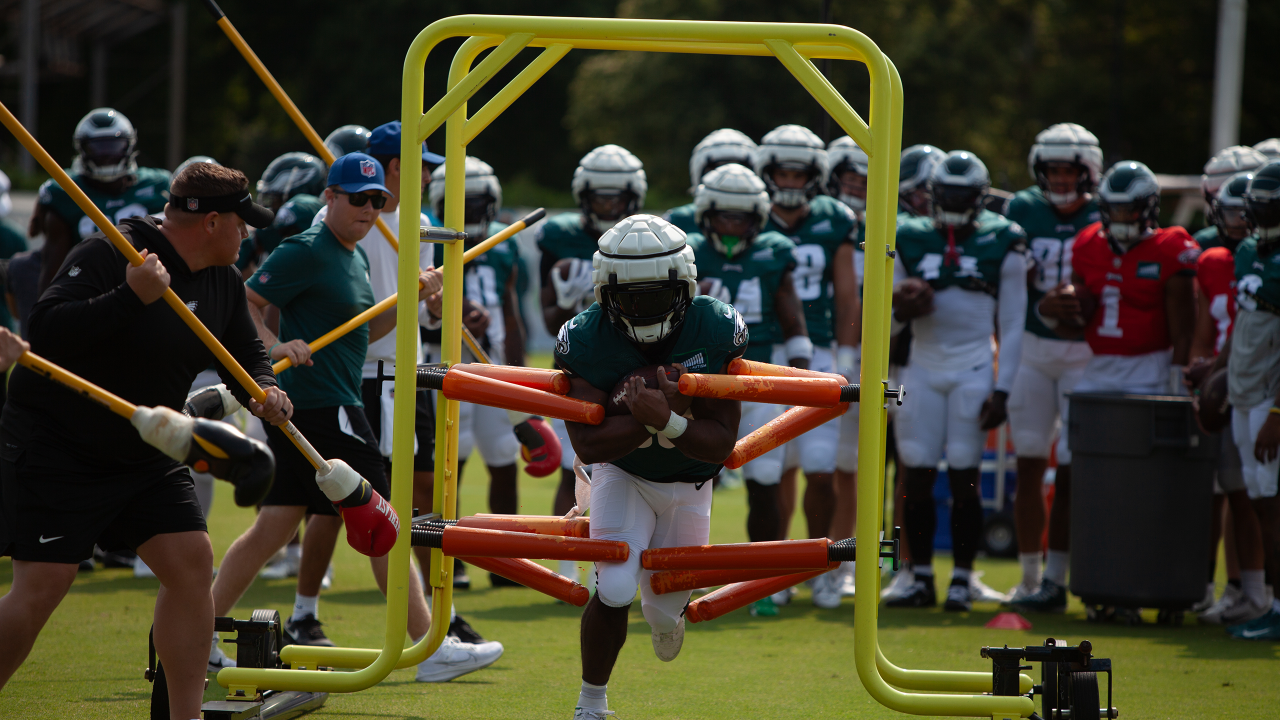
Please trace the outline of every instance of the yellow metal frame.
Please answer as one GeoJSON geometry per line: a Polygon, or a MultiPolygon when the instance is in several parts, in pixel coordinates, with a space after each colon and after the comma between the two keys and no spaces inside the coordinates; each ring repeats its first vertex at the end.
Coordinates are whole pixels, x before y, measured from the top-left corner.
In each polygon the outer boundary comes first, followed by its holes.
{"type": "MultiPolygon", "coordinates": [[[[891,709],[914,714],[1010,718],[1030,716],[1035,708],[1028,697],[992,697],[990,673],[911,670],[895,667],[880,651],[877,640],[879,570],[878,535],[883,519],[886,414],[882,384],[887,376],[890,300],[903,99],[901,81],[892,63],[868,37],[852,29],[835,25],[466,15],[443,19],[422,30],[408,50],[403,71],[401,173],[400,200],[406,208],[420,205],[421,143],[443,124],[446,129],[445,226],[463,229],[465,146],[572,49],[687,53],[776,57],[869,156],[860,433],[857,582],[864,589],[855,598],[855,662],[861,681],[874,698],[891,709]],[[862,61],[870,75],[870,116],[865,122],[813,64],[814,58],[862,61]],[[444,39],[467,37],[453,59],[445,95],[424,112],[424,68],[427,55],[444,39]],[[466,102],[525,48],[542,48],[541,54],[469,118],[466,102]]],[[[433,626],[424,641],[404,651],[410,547],[408,533],[402,533],[391,554],[385,645],[379,650],[289,646],[281,654],[295,666],[335,665],[362,668],[352,673],[224,669],[218,681],[282,689],[352,691],[370,687],[395,668],[417,663],[437,649],[444,635],[451,599],[451,568],[439,550],[433,550],[428,582],[435,589],[433,626]]],[[[446,518],[456,517],[458,403],[439,395],[434,509],[446,518]]],[[[413,404],[401,403],[394,408],[392,502],[402,518],[412,513],[413,404]]],[[[452,242],[444,250],[443,360],[450,365],[460,361],[463,246],[452,242]]],[[[401,213],[399,286],[414,287],[418,277],[419,228],[415,214],[401,213]]],[[[399,362],[395,378],[396,393],[407,398],[417,389],[413,365],[399,362]]],[[[417,304],[410,294],[397,304],[398,323],[407,327],[417,322],[417,304]]],[[[396,350],[399,357],[414,357],[417,334],[400,333],[396,350]]],[[[1022,676],[1022,691],[1030,691],[1031,678],[1022,676]]]]}

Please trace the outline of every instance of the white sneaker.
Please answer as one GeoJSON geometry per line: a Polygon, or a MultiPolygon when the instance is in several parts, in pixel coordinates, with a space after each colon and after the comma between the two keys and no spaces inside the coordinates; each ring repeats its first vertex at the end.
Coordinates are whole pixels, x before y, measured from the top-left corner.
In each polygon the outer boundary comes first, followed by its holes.
{"type": "Polygon", "coordinates": [[[1008,596],[995,590],[981,582],[980,578],[983,574],[981,571],[971,572],[969,583],[970,595],[972,602],[983,602],[1002,603],[1008,600],[1008,596]]]}
{"type": "Polygon", "coordinates": [[[284,579],[293,577],[297,577],[300,564],[300,557],[292,557],[286,552],[284,557],[270,561],[259,573],[259,577],[266,579],[284,579]]]}
{"type": "Polygon", "coordinates": [[[1263,602],[1255,604],[1249,597],[1242,592],[1239,602],[1226,610],[1221,615],[1222,623],[1226,625],[1234,625],[1249,622],[1265,615],[1270,611],[1274,599],[1272,591],[1268,588],[1263,602]]]}
{"type": "Polygon", "coordinates": [[[839,607],[841,603],[840,585],[841,581],[840,569],[838,568],[817,577],[813,587],[812,595],[814,606],[823,609],[834,609],[839,607]]]}
{"type": "Polygon", "coordinates": [[[489,641],[477,644],[465,643],[447,635],[439,649],[431,656],[418,665],[416,677],[417,682],[435,683],[448,681],[491,665],[502,656],[504,649],[500,642],[489,641]]]}
{"type": "Polygon", "coordinates": [[[1243,600],[1243,591],[1232,584],[1228,584],[1221,597],[1209,608],[1198,615],[1199,621],[1210,624],[1223,624],[1223,615],[1243,600]]]}
{"type": "Polygon", "coordinates": [[[321,590],[329,590],[332,585],[333,566],[330,564],[327,568],[321,582],[321,590]]]}
{"type": "Polygon", "coordinates": [[[219,637],[216,632],[213,636],[208,662],[208,672],[217,672],[224,668],[232,667],[236,667],[236,662],[228,657],[220,646],[219,637]]]}
{"type": "Polygon", "coordinates": [[[673,631],[665,633],[658,633],[655,629],[651,633],[652,645],[656,656],[663,662],[672,662],[681,651],[685,633],[685,619],[682,615],[673,631]]]}
{"type": "Polygon", "coordinates": [[[155,574],[139,556],[134,558],[133,569],[135,578],[156,578],[155,574]]]}
{"type": "Polygon", "coordinates": [[[881,596],[881,600],[893,600],[908,596],[914,591],[914,574],[910,567],[902,566],[894,576],[890,584],[882,589],[881,596]]]}
{"type": "Polygon", "coordinates": [[[771,597],[775,605],[780,607],[788,605],[793,597],[798,594],[798,588],[792,587],[773,594],[771,597]]]}
{"type": "Polygon", "coordinates": [[[855,597],[855,563],[851,561],[842,563],[840,571],[841,573],[838,585],[839,590],[842,597],[855,597]]]}
{"type": "Polygon", "coordinates": [[[1215,585],[1211,582],[1207,584],[1206,593],[1203,599],[1191,607],[1190,611],[1197,614],[1204,612],[1213,607],[1215,603],[1215,585]]]}
{"type": "Polygon", "coordinates": [[[576,707],[574,713],[573,720],[604,720],[604,718],[615,716],[615,712],[606,710],[591,708],[576,707]]]}
{"type": "Polygon", "coordinates": [[[1010,590],[1006,595],[1006,603],[1015,601],[1034,594],[1038,589],[1038,587],[1030,587],[1020,583],[1010,590]]]}

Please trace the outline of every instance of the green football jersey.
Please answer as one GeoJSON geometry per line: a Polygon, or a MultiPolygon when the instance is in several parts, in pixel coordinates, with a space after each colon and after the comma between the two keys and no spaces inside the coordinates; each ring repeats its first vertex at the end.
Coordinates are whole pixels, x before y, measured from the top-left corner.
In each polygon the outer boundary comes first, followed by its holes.
{"type": "Polygon", "coordinates": [[[1248,310],[1260,310],[1280,315],[1280,252],[1273,251],[1266,255],[1259,253],[1257,237],[1251,236],[1240,242],[1235,251],[1235,270],[1237,293],[1237,307],[1248,310]]]}
{"type": "Polygon", "coordinates": [[[556,215],[548,218],[534,228],[534,241],[541,251],[559,260],[577,258],[590,260],[598,248],[598,237],[587,233],[582,227],[583,217],[580,212],[571,212],[556,215]]]}
{"type": "Polygon", "coordinates": [[[810,211],[797,228],[781,228],[772,214],[765,230],[777,231],[788,237],[795,245],[794,255],[797,264],[793,274],[797,294],[804,305],[808,334],[815,346],[826,347],[834,340],[835,313],[834,308],[834,262],[837,251],[842,244],[855,242],[859,225],[853,212],[839,200],[821,194],[810,201],[810,211]]]}
{"type": "Polygon", "coordinates": [[[925,279],[936,291],[955,285],[963,289],[986,292],[998,297],[1001,270],[1005,257],[1010,252],[1021,252],[1025,250],[1026,235],[1018,224],[994,212],[983,210],[978,217],[978,227],[961,242],[957,237],[956,250],[960,253],[956,262],[946,263],[948,244],[944,235],[936,229],[930,218],[915,218],[899,226],[897,233],[897,254],[910,276],[925,279]]]}
{"type": "MultiPolygon", "coordinates": [[[[729,361],[743,354],[749,340],[749,333],[743,318],[732,306],[706,296],[696,296],[674,336],[661,344],[659,354],[647,355],[611,323],[606,312],[597,302],[564,325],[557,336],[555,358],[558,365],[603,392],[611,393],[624,376],[640,368],[656,364],[682,363],[692,373],[720,373],[729,361]]],[[[612,463],[625,471],[654,482],[703,482],[717,475],[722,466],[688,458],[662,434],[651,437],[634,451],[612,463]]]]}
{"type": "Polygon", "coordinates": [[[1200,247],[1202,251],[1215,247],[1224,245],[1219,238],[1219,233],[1216,225],[1210,225],[1201,229],[1193,234],[1193,238],[1200,247]]]}
{"type": "Polygon", "coordinates": [[[1034,279],[1029,288],[1025,329],[1038,336],[1051,339],[1062,339],[1040,321],[1035,309],[1042,297],[1060,283],[1071,279],[1072,248],[1075,236],[1085,227],[1101,220],[1096,199],[1092,199],[1069,218],[1064,218],[1055,211],[1038,186],[1033,186],[1016,193],[1009,201],[1005,209],[1005,216],[1022,226],[1028,238],[1027,244],[1036,266],[1034,279]]]}
{"type": "MultiPolygon", "coordinates": [[[[486,334],[486,347],[492,353],[501,353],[505,337],[505,321],[503,300],[507,285],[520,261],[517,240],[512,237],[487,251],[464,266],[464,292],[468,300],[484,307],[490,314],[490,321],[486,334]]],[[[434,267],[443,267],[444,245],[436,244],[434,248],[434,267]]],[[[494,222],[486,228],[489,237],[507,228],[505,224],[494,222]]]]}
{"type": "Polygon", "coordinates": [[[744,357],[749,360],[769,362],[773,344],[785,341],[775,308],[775,298],[784,273],[795,268],[794,247],[792,242],[780,233],[765,231],[756,237],[746,252],[731,259],[721,254],[705,236],[695,233],[688,235],[687,242],[694,251],[699,281],[716,280],[725,296],[711,295],[722,301],[731,302],[741,315],[749,330],[750,341],[744,357]]]}
{"type": "MultiPolygon", "coordinates": [[[[117,195],[107,194],[87,183],[79,175],[71,175],[72,179],[88,197],[110,220],[119,225],[125,218],[156,214],[163,210],[168,198],[170,177],[169,172],[163,169],[138,167],[135,175],[136,182],[117,195]]],[[[39,204],[50,208],[73,229],[79,242],[96,232],[98,228],[61,187],[51,179],[42,184],[39,189],[39,204]]]]}
{"type": "Polygon", "coordinates": [[[679,228],[687,234],[695,233],[700,231],[695,218],[696,207],[694,203],[690,203],[669,210],[664,216],[664,219],[679,228]]]}

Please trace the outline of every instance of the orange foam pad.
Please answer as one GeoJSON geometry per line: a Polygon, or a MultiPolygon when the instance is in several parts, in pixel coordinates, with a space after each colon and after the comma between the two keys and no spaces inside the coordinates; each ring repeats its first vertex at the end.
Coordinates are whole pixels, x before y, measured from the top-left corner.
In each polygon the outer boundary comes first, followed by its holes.
{"type": "Polygon", "coordinates": [[[686,396],[740,400],[753,402],[827,408],[835,407],[840,401],[841,387],[844,383],[831,378],[805,378],[770,376],[741,376],[714,374],[698,374],[686,373],[679,378],[679,391],[686,396]]]}
{"type": "Polygon", "coordinates": [[[585,606],[590,597],[590,592],[584,587],[528,559],[479,557],[460,557],[464,562],[519,583],[557,599],[579,607],[585,606]]]}
{"type": "Polygon", "coordinates": [[[564,396],[569,392],[570,384],[568,377],[561,371],[551,369],[474,363],[454,364],[450,369],[474,374],[564,396]]]}
{"type": "Polygon", "coordinates": [[[587,561],[592,562],[625,562],[629,556],[629,546],[623,542],[584,538],[575,538],[452,526],[443,531],[442,552],[450,557],[484,557],[587,561]]]}
{"type": "Polygon", "coordinates": [[[585,517],[567,519],[557,516],[509,515],[479,514],[458,519],[457,527],[462,527],[566,537],[589,538],[589,519],[585,517]]]}
{"type": "Polygon", "coordinates": [[[794,568],[783,569],[775,568],[760,568],[747,570],[666,570],[653,573],[650,577],[651,589],[657,594],[664,594],[737,583],[795,573],[794,568]]]}
{"type": "Polygon", "coordinates": [[[824,378],[833,379],[843,383],[847,382],[844,377],[838,374],[821,372],[737,358],[730,362],[728,369],[729,375],[742,376],[764,376],[810,378],[824,378]]]}
{"type": "Polygon", "coordinates": [[[774,449],[819,426],[844,414],[848,409],[850,403],[841,403],[832,408],[792,407],[773,420],[737,441],[734,450],[724,464],[727,468],[736,469],[774,449]]]}
{"type": "Polygon", "coordinates": [[[723,570],[773,568],[803,570],[823,568],[828,565],[828,547],[830,542],[826,537],[817,539],[659,548],[642,551],[641,566],[649,570],[723,570]]]}
{"type": "Polygon", "coordinates": [[[692,602],[687,606],[685,616],[692,622],[708,621],[768,596],[799,584],[811,578],[816,577],[836,567],[840,563],[832,563],[827,567],[820,569],[776,577],[738,583],[726,586],[692,602]]]}
{"type": "Polygon", "coordinates": [[[604,420],[604,409],[601,405],[559,395],[463,371],[451,369],[445,376],[443,383],[443,393],[450,399],[523,412],[585,424],[598,425],[604,420]]]}

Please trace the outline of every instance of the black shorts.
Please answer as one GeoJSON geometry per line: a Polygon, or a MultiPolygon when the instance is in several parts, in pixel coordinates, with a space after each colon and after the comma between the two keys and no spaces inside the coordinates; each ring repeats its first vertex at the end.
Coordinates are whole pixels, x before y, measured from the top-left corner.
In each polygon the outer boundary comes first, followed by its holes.
{"type": "Polygon", "coordinates": [[[0,554],[24,561],[75,564],[92,557],[95,544],[108,551],[137,548],[151,538],[160,534],[207,530],[189,469],[163,456],[155,462],[123,471],[116,469],[107,470],[69,458],[59,447],[58,441],[37,436],[22,438],[0,429],[0,554]]]}
{"type": "MultiPolygon", "coordinates": [[[[414,458],[413,468],[415,472],[430,472],[434,470],[434,452],[435,414],[431,390],[418,390],[415,394],[415,435],[417,439],[417,448],[414,458]]],[[[384,383],[372,378],[367,378],[362,381],[362,397],[365,413],[375,438],[383,438],[382,388],[384,383]]],[[[390,459],[384,456],[388,473],[390,468],[390,459]]]]}
{"type": "MultiPolygon", "coordinates": [[[[368,481],[383,498],[389,498],[389,484],[375,438],[363,410],[354,406],[334,406],[322,408],[296,409],[291,420],[297,428],[325,459],[342,459],[368,481]]],[[[338,515],[336,508],[316,484],[316,470],[281,429],[264,422],[269,445],[276,459],[276,476],[271,490],[263,502],[266,506],[306,506],[308,514],[338,515]]]]}

